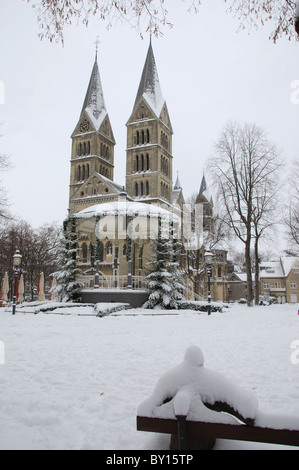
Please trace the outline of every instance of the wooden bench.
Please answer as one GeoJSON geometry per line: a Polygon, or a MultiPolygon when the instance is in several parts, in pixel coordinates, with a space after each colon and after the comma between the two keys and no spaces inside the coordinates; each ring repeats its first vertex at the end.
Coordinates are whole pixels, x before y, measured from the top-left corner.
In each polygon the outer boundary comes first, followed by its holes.
{"type": "Polygon", "coordinates": [[[277,444],[291,446],[299,446],[299,431],[280,429],[265,428],[244,424],[225,424],[188,421],[185,416],[178,416],[177,419],[166,419],[137,416],[137,430],[149,432],[169,434],[172,436],[171,441],[170,450],[211,450],[213,447],[217,438],[232,440],[255,442],[277,444]]]}

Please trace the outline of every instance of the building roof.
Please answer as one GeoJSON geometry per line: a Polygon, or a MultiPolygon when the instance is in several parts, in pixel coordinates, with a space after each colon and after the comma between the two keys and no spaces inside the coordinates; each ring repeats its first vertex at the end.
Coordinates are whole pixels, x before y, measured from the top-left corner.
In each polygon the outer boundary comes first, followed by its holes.
{"type": "Polygon", "coordinates": [[[161,113],[165,101],[162,95],[162,93],[158,73],[155,60],[151,40],[150,43],[144,67],[136,98],[134,106],[134,111],[142,97],[143,97],[157,117],[159,117],[161,113]]]}
{"type": "Polygon", "coordinates": [[[85,111],[90,119],[96,130],[98,130],[107,114],[107,110],[106,110],[103,92],[99,70],[97,59],[97,54],[95,60],[92,72],[87,91],[82,109],[81,114],[85,111]]]}
{"type": "Polygon", "coordinates": [[[99,216],[118,216],[122,215],[133,216],[143,216],[147,217],[149,216],[155,218],[159,217],[164,218],[168,221],[173,220],[179,222],[179,217],[165,209],[158,206],[134,201],[131,202],[126,200],[118,200],[118,201],[101,204],[94,205],[74,214],[74,218],[75,217],[79,219],[91,218],[99,216]]]}

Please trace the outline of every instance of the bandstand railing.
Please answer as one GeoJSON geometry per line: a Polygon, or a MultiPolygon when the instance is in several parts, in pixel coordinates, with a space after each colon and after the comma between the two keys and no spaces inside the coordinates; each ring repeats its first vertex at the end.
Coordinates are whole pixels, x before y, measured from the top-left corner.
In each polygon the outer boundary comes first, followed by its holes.
{"type": "MultiPolygon", "coordinates": [[[[100,289],[128,289],[128,276],[99,276],[99,280],[98,284],[100,289]]],[[[132,289],[136,290],[140,290],[147,289],[148,285],[148,281],[145,277],[141,276],[132,276],[131,285],[132,289]]],[[[95,275],[83,275],[78,280],[83,283],[85,289],[94,288],[95,284],[95,275]]]]}

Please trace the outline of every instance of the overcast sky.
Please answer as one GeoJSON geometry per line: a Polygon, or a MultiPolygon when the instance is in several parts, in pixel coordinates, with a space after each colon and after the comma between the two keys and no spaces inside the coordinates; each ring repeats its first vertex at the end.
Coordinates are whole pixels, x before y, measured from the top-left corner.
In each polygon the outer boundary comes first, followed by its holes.
{"type": "MultiPolygon", "coordinates": [[[[1,138],[0,151],[9,155],[15,168],[2,176],[8,191],[12,212],[35,227],[55,221],[60,222],[67,216],[71,147],[71,135],[78,121],[94,62],[96,37],[100,34],[99,64],[106,105],[117,143],[115,151],[115,181],[125,185],[126,135],[126,123],[132,111],[148,47],[149,38],[142,39],[127,25],[118,24],[108,31],[103,21],[91,19],[89,27],[73,25],[65,30],[65,46],[38,39],[39,30],[34,11],[22,0],[0,0],[0,80],[5,86],[5,103],[0,105],[1,138]]],[[[282,149],[288,162],[298,157],[299,126],[299,106],[291,103],[291,84],[299,78],[299,44],[282,38],[276,46],[268,40],[271,30],[267,27],[251,32],[237,32],[239,22],[225,13],[224,1],[212,0],[204,2],[197,15],[188,13],[184,1],[170,1],[169,18],[174,24],[174,29],[164,28],[164,36],[152,41],[163,94],[168,106],[173,128],[174,181],[178,170],[185,198],[199,190],[202,174],[213,147],[227,121],[231,118],[241,123],[252,122],[264,128],[270,139],[282,149]]]]}

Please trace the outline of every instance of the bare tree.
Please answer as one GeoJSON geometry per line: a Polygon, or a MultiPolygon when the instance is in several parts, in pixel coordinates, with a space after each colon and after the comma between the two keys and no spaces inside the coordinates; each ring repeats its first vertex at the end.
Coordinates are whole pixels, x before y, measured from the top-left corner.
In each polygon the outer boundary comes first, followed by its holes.
{"type": "Polygon", "coordinates": [[[44,272],[46,281],[49,280],[49,275],[57,269],[57,256],[61,229],[56,224],[46,225],[34,230],[29,223],[22,221],[15,223],[7,220],[2,226],[0,230],[0,279],[2,279],[5,272],[8,272],[9,278],[13,280],[13,256],[16,250],[20,250],[22,257],[22,269],[24,273],[27,292],[31,291],[31,296],[33,296],[33,291],[37,284],[40,272],[44,272]]]}
{"type": "Polygon", "coordinates": [[[258,245],[261,237],[269,226],[268,219],[270,212],[270,205],[267,201],[273,188],[273,182],[275,175],[281,164],[278,151],[275,146],[268,141],[263,131],[255,125],[246,124],[242,127],[229,121],[215,147],[215,155],[210,162],[210,167],[218,192],[219,202],[223,207],[225,215],[224,219],[236,236],[245,246],[245,257],[247,280],[247,304],[252,306],[253,298],[252,265],[251,245],[255,239],[256,249],[258,255],[258,245]]]}
{"type": "MultiPolygon", "coordinates": [[[[0,219],[4,219],[3,218],[7,219],[10,217],[8,211],[9,204],[7,198],[7,194],[5,188],[4,189],[1,179],[0,182],[0,219]]],[[[9,170],[12,166],[8,156],[4,155],[5,154],[0,153],[0,172],[3,172],[9,170]]]]}
{"type": "Polygon", "coordinates": [[[289,246],[288,251],[293,254],[296,253],[298,254],[299,248],[299,189],[298,185],[299,171],[299,162],[296,161],[291,164],[290,168],[290,172],[288,180],[288,190],[289,198],[285,212],[284,221],[287,228],[287,233],[289,242],[289,246]]]}
{"type": "MultiPolygon", "coordinates": [[[[42,40],[45,36],[51,41],[55,40],[63,42],[63,34],[65,25],[69,25],[76,21],[88,26],[90,18],[94,16],[106,22],[109,29],[117,20],[123,20],[127,22],[141,34],[149,30],[156,35],[162,34],[162,27],[166,25],[172,27],[173,25],[168,19],[168,14],[171,10],[174,0],[24,0],[35,8],[41,31],[39,35],[42,40]]],[[[224,0],[228,5],[228,11],[238,17],[241,28],[256,28],[268,21],[274,24],[274,28],[271,37],[275,43],[280,36],[285,35],[290,38],[295,35],[294,23],[296,2],[291,0],[224,0]]],[[[186,4],[189,11],[199,12],[201,0],[187,0],[186,4]]]]}

